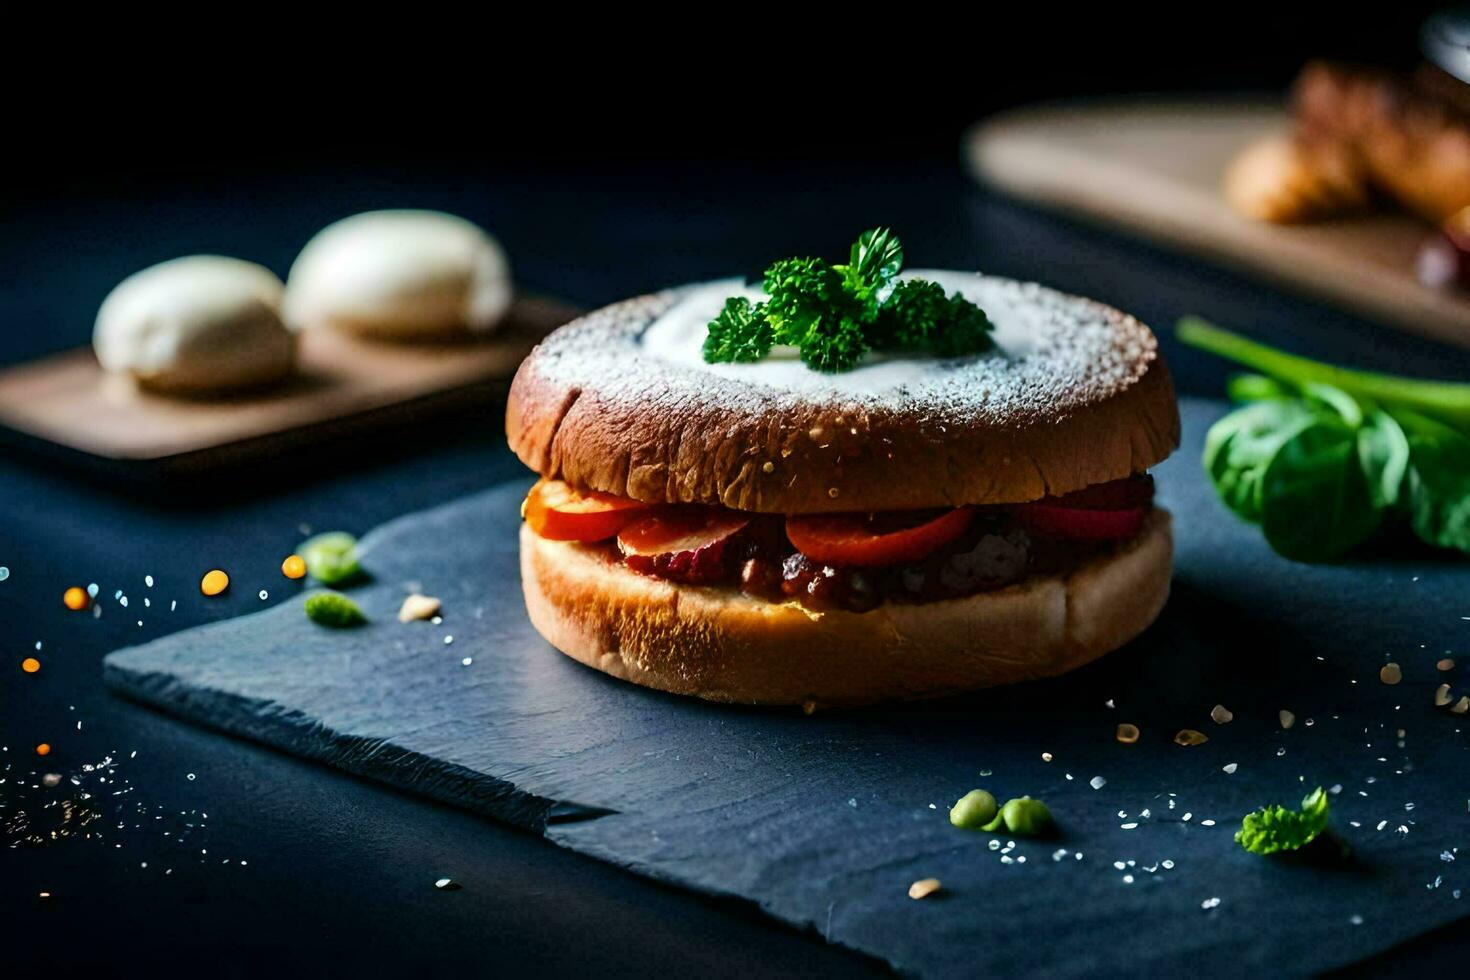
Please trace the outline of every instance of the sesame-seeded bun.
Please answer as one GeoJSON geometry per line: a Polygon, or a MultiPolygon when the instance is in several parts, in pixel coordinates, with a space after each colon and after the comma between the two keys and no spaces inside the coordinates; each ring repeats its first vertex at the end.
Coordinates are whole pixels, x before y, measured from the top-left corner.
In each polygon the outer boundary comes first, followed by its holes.
{"type": "Polygon", "coordinates": [[[756,364],[704,364],[699,353],[705,326],[727,297],[743,289],[738,280],[677,289],[608,306],[554,332],[524,361],[512,385],[507,411],[509,444],[527,465],[547,477],[648,502],[699,502],[749,511],[790,514],[1025,502],[1140,473],[1163,459],[1178,445],[1179,423],[1173,387],[1153,334],[1134,318],[1105,305],[1031,284],[973,274],[921,270],[906,274],[932,279],[978,303],[996,324],[996,350],[955,360],[869,356],[857,369],[839,374],[817,374],[783,350],[756,364]]]}
{"type": "Polygon", "coordinates": [[[1172,543],[1168,512],[1154,509],[1139,536],[1063,575],[1033,576],[1007,588],[963,598],[915,604],[887,603],[867,612],[812,612],[794,603],[772,604],[732,589],[691,586],[638,574],[578,544],[545,540],[523,526],[521,533],[521,571],[527,607],[533,625],[552,645],[583,664],[643,686],[723,702],[824,707],[928,697],[1062,674],[1120,647],[1144,630],[1158,616],[1169,591],[1172,543]]]}

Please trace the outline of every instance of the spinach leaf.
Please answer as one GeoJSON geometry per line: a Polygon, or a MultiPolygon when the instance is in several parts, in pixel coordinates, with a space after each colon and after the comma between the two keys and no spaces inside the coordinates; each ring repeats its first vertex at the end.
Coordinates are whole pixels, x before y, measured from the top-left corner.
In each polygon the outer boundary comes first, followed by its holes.
{"type": "Polygon", "coordinates": [[[1368,539],[1379,527],[1384,511],[1375,505],[1371,482],[1360,461],[1357,431],[1340,418],[1324,414],[1280,443],[1259,477],[1260,521],[1265,537],[1275,551],[1291,559],[1310,562],[1334,559],[1368,539]]]}
{"type": "Polygon", "coordinates": [[[1323,414],[1301,401],[1272,400],[1253,403],[1222,418],[1212,426],[1207,435],[1203,463],[1223,502],[1234,512],[1248,521],[1257,522],[1261,519],[1261,477],[1282,445],[1302,430],[1316,423],[1323,414]]]}
{"type": "Polygon", "coordinates": [[[1360,465],[1369,480],[1369,489],[1374,505],[1380,508],[1393,508],[1398,504],[1409,467],[1411,455],[1410,443],[1400,424],[1388,413],[1375,409],[1367,412],[1357,433],[1357,447],[1360,465]]]}
{"type": "Polygon", "coordinates": [[[1470,552],[1470,439],[1432,419],[1401,411],[1398,415],[1406,432],[1410,453],[1410,463],[1404,493],[1411,526],[1418,537],[1432,545],[1470,552]]]}

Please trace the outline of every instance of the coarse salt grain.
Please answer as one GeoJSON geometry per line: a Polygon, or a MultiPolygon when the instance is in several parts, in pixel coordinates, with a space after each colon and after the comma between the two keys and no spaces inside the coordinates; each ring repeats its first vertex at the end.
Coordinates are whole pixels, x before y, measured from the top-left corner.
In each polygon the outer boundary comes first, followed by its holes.
{"type": "Polygon", "coordinates": [[[1210,910],[1219,906],[1221,902],[1221,899],[1217,897],[1212,897],[1205,900],[1201,903],[1201,908],[1205,910],[1210,910]]]}
{"type": "Polygon", "coordinates": [[[1101,776],[1095,776],[1089,781],[1089,785],[1095,790],[1099,790],[1106,785],[1106,779],[1101,776]]]}
{"type": "Polygon", "coordinates": [[[1237,771],[1238,765],[1237,763],[1231,762],[1222,767],[1222,771],[1228,774],[1233,774],[1237,771]]]}

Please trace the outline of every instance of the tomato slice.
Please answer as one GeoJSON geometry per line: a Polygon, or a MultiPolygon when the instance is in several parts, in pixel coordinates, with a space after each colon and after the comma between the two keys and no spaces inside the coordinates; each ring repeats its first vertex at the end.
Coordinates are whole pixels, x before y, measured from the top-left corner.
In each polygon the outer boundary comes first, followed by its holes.
{"type": "Polygon", "coordinates": [[[1154,495],[1154,484],[1151,475],[1142,474],[1089,487],[1064,495],[1019,506],[1016,510],[1017,519],[1030,532],[1041,536],[1079,540],[1119,540],[1138,535],[1154,495]]]}
{"type": "Polygon", "coordinates": [[[882,566],[917,561],[964,533],[973,521],[974,512],[966,507],[934,514],[931,510],[914,513],[797,515],[786,518],[786,534],[793,546],[810,559],[831,565],[882,566]]]}
{"type": "Polygon", "coordinates": [[[624,555],[652,555],[697,552],[722,543],[749,523],[749,519],[731,511],[694,506],[677,506],[660,509],[629,524],[618,534],[618,545],[624,555]]]}
{"type": "Polygon", "coordinates": [[[649,505],[632,499],[595,491],[579,491],[562,481],[543,479],[530,490],[523,508],[523,516],[533,532],[546,539],[590,542],[611,538],[647,509],[649,505]]]}
{"type": "Polygon", "coordinates": [[[725,553],[730,540],[749,524],[749,519],[734,512],[718,508],[679,506],[659,509],[634,521],[618,535],[618,544],[627,567],[635,571],[693,583],[706,583],[721,580],[725,571],[725,553]]]}
{"type": "Polygon", "coordinates": [[[1039,536],[1081,540],[1115,540],[1131,538],[1141,530],[1147,508],[1140,507],[1121,509],[1094,509],[1070,508],[1044,503],[1033,503],[1017,508],[1017,519],[1026,530],[1039,536]]]}

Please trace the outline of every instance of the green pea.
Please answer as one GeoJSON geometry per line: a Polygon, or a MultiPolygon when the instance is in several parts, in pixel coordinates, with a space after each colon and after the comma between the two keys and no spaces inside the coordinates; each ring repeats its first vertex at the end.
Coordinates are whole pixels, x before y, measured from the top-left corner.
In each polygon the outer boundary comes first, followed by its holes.
{"type": "Polygon", "coordinates": [[[336,585],[356,577],[361,571],[357,555],[357,541],[353,536],[345,532],[336,531],[319,534],[301,543],[296,550],[306,563],[308,573],[316,580],[327,585],[336,585]]]}
{"type": "Polygon", "coordinates": [[[1000,816],[1009,832],[1019,835],[1034,836],[1045,832],[1051,826],[1052,820],[1050,813],[1045,804],[1028,796],[1009,800],[1002,808],[1000,816]]]}
{"type": "Polygon", "coordinates": [[[320,592],[309,596],[305,601],[304,606],[306,614],[312,621],[324,626],[335,628],[353,627],[365,623],[367,619],[360,607],[351,599],[339,593],[333,592],[320,592]]]}
{"type": "Polygon", "coordinates": [[[984,790],[976,789],[967,793],[954,804],[950,811],[950,821],[954,826],[965,829],[981,829],[994,818],[997,812],[997,803],[993,795],[984,790]]]}

